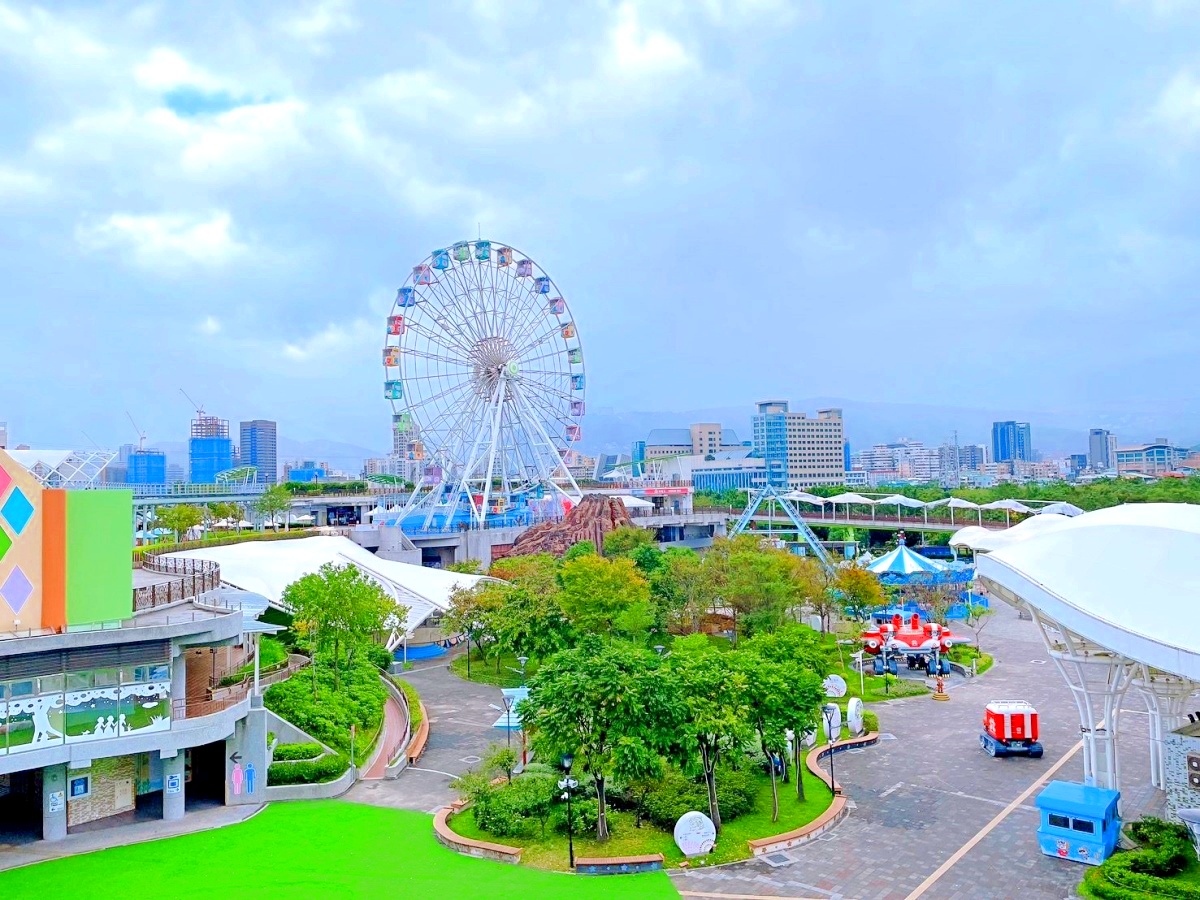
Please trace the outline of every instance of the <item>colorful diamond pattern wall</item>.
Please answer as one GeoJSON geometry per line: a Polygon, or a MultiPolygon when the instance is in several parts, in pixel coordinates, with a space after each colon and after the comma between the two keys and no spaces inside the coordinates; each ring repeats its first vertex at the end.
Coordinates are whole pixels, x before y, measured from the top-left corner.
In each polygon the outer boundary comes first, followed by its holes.
{"type": "Polygon", "coordinates": [[[11,495],[0,510],[1,514],[18,537],[27,525],[34,512],[34,507],[19,487],[14,489],[11,495]]]}
{"type": "Polygon", "coordinates": [[[0,560],[2,560],[12,545],[12,541],[3,528],[0,528],[0,560]]]}
{"type": "Polygon", "coordinates": [[[2,596],[14,613],[19,613],[33,591],[33,586],[18,565],[13,570],[0,588],[0,596],[2,596]]]}
{"type": "Polygon", "coordinates": [[[13,479],[12,478],[2,465],[0,465],[0,497],[2,497],[7,490],[13,479]]]}

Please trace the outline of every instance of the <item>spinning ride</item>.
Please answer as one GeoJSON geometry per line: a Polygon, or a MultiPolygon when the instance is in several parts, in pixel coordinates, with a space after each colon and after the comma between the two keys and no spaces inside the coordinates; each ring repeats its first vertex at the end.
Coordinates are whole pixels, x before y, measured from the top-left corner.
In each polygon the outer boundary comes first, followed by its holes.
{"type": "Polygon", "coordinates": [[[551,277],[535,262],[507,245],[482,240],[461,242],[434,252],[415,268],[399,289],[388,321],[383,357],[386,398],[392,402],[395,451],[406,458],[416,488],[398,521],[407,527],[519,524],[558,517],[581,497],[579,489],[564,462],[564,454],[582,437],[585,379],[582,345],[573,316],[551,277]]]}

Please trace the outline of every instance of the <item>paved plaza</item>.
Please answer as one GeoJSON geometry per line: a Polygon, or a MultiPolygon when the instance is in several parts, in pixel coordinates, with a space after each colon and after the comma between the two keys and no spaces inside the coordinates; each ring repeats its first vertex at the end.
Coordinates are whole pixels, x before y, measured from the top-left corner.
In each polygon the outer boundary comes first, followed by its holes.
{"type": "MultiPolygon", "coordinates": [[[[1032,622],[1020,620],[1013,608],[998,602],[981,635],[982,648],[996,657],[994,669],[972,682],[956,682],[948,703],[917,697],[875,705],[885,737],[875,747],[837,755],[835,772],[855,808],[830,835],[791,851],[715,869],[675,873],[672,880],[684,896],[715,897],[845,898],[880,900],[921,897],[945,900],[1058,900],[1073,896],[1084,867],[1042,857],[1033,834],[1038,822],[1033,791],[970,847],[966,844],[1065,757],[1053,778],[1082,780],[1077,711],[1066,685],[1048,657],[1032,622]],[[1029,699],[1038,709],[1046,754],[1040,761],[1023,758],[993,759],[980,750],[978,739],[984,706],[990,699],[1029,699]]],[[[1122,813],[1127,820],[1146,812],[1162,812],[1149,786],[1147,717],[1140,697],[1132,692],[1126,698],[1121,749],[1123,788],[1122,813]]]]}

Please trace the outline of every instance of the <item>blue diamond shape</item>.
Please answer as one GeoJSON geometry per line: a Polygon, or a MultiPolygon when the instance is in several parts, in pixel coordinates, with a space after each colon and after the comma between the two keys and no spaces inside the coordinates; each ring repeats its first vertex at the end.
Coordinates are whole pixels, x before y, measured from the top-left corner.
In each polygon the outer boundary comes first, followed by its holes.
{"type": "Polygon", "coordinates": [[[33,514],[34,508],[19,488],[15,488],[9,498],[0,511],[18,536],[22,533],[33,514]]]}

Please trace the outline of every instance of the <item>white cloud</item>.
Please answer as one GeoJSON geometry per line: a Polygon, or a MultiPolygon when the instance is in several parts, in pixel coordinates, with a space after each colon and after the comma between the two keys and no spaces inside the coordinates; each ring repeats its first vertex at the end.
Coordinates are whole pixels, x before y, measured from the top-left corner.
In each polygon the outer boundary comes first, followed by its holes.
{"type": "Polygon", "coordinates": [[[36,173],[6,166],[0,163],[0,198],[11,199],[21,197],[27,197],[45,194],[50,190],[50,180],[36,173]]]}
{"type": "Polygon", "coordinates": [[[616,22],[610,34],[610,42],[605,62],[606,66],[613,72],[627,78],[641,79],[678,71],[694,66],[694,61],[682,44],[673,36],[665,31],[648,27],[643,24],[638,7],[633,2],[625,2],[618,7],[616,22]]]}
{"type": "Polygon", "coordinates": [[[1178,137],[1189,141],[1200,134],[1200,82],[1189,70],[1182,70],[1174,76],[1161,93],[1151,113],[1151,121],[1168,130],[1178,137]]]}
{"type": "Polygon", "coordinates": [[[197,329],[201,334],[208,336],[213,336],[219,333],[222,327],[220,320],[213,316],[207,316],[198,324],[197,329]]]}
{"type": "Polygon", "coordinates": [[[220,90],[228,86],[223,82],[203,69],[189,63],[181,54],[170,48],[159,47],[153,50],[145,60],[134,68],[135,78],[140,85],[154,91],[166,91],[185,86],[198,88],[211,91],[220,90]]]}
{"type": "Polygon", "coordinates": [[[227,211],[216,211],[204,216],[180,214],[140,215],[116,212],[100,223],[79,226],[76,233],[77,240],[84,248],[94,252],[113,251],[126,255],[138,266],[154,270],[174,270],[193,267],[222,267],[244,254],[249,248],[233,237],[232,218],[227,211]]]}
{"type": "Polygon", "coordinates": [[[286,34],[299,41],[305,42],[314,50],[323,51],[325,39],[339,33],[351,32],[357,28],[358,22],[351,12],[349,3],[344,0],[321,0],[312,6],[281,21],[278,26],[286,34]]]}
{"type": "Polygon", "coordinates": [[[43,9],[35,7],[24,12],[9,5],[0,3],[0,55],[46,71],[77,75],[85,74],[109,55],[108,48],[82,29],[55,16],[43,9]]]}
{"type": "Polygon", "coordinates": [[[286,360],[297,363],[311,363],[346,357],[348,353],[355,357],[367,358],[371,348],[378,346],[382,338],[380,321],[370,321],[364,318],[357,318],[347,325],[332,323],[320,330],[297,340],[284,343],[281,353],[286,360]]]}

